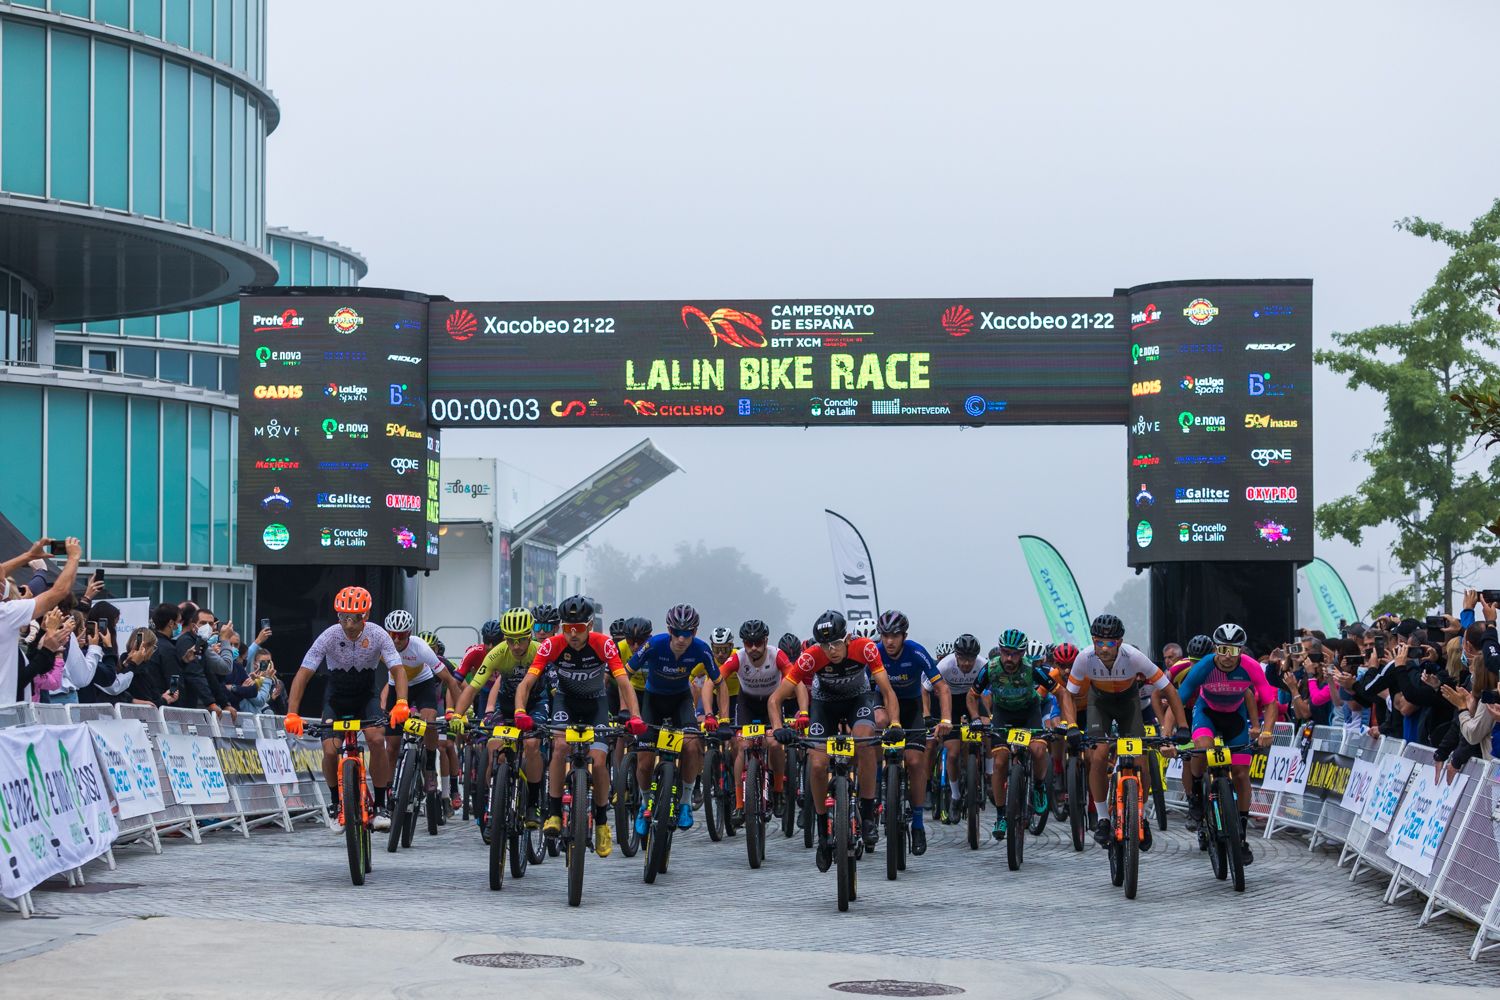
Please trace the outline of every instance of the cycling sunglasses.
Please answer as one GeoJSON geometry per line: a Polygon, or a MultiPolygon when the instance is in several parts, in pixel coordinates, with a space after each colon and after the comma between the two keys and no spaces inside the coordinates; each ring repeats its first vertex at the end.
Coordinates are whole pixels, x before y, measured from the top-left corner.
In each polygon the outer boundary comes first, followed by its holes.
{"type": "Polygon", "coordinates": [[[674,638],[684,638],[693,636],[697,633],[695,629],[684,629],[668,628],[669,635],[674,638]]]}
{"type": "Polygon", "coordinates": [[[758,640],[744,640],[744,645],[748,647],[758,647],[767,645],[769,639],[760,639],[758,640]]]}
{"type": "Polygon", "coordinates": [[[1109,639],[1094,637],[1091,639],[1095,645],[1110,648],[1118,647],[1121,643],[1121,639],[1109,639]]]}
{"type": "Polygon", "coordinates": [[[1239,656],[1243,650],[1238,646],[1220,644],[1215,646],[1214,650],[1216,654],[1228,656],[1239,656]]]}
{"type": "Polygon", "coordinates": [[[591,631],[591,625],[588,623],[563,623],[560,630],[566,635],[573,636],[585,634],[591,631]]]}

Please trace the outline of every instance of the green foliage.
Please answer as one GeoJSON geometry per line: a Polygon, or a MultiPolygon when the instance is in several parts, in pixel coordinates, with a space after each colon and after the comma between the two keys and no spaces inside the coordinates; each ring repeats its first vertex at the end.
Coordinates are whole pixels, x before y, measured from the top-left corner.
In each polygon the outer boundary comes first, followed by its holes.
{"type": "Polygon", "coordinates": [[[1394,560],[1416,583],[1383,599],[1420,611],[1433,606],[1451,607],[1453,589],[1466,570],[1500,557],[1500,545],[1481,531],[1499,512],[1495,485],[1500,482],[1500,455],[1475,456],[1468,442],[1474,430],[1474,409],[1467,402],[1500,387],[1500,369],[1485,353],[1500,351],[1500,325],[1494,310],[1500,302],[1500,198],[1466,230],[1455,230],[1418,218],[1403,219],[1396,228],[1447,246],[1453,253],[1412,308],[1412,320],[1332,336],[1339,349],[1317,351],[1316,361],[1345,376],[1351,388],[1371,388],[1385,397],[1385,423],[1368,448],[1355,454],[1369,465],[1371,472],[1353,493],[1318,507],[1316,525],[1322,538],[1339,537],[1360,545],[1364,530],[1390,522],[1398,529],[1394,560]]]}
{"type": "Polygon", "coordinates": [[[704,639],[713,628],[723,625],[736,634],[744,619],[755,616],[769,623],[773,639],[787,630],[801,634],[808,625],[789,622],[791,606],[767,580],[747,564],[744,554],[734,547],[709,548],[702,542],[677,544],[674,562],[640,558],[606,544],[590,546],[588,589],[604,606],[605,624],[619,617],[644,616],[652,621],[658,632],[664,629],[663,618],[667,609],[679,603],[690,603],[699,611],[702,623],[699,632],[704,639]]]}

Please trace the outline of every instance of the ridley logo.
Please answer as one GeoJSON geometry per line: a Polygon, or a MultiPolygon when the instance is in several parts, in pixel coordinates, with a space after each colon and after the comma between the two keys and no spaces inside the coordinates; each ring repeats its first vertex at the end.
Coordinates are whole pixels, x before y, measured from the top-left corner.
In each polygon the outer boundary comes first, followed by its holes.
{"type": "Polygon", "coordinates": [[[710,316],[695,306],[684,306],[680,312],[684,327],[691,329],[689,317],[695,317],[705,324],[712,336],[714,346],[721,341],[731,346],[745,348],[764,348],[767,344],[767,338],[761,327],[762,321],[761,316],[731,308],[718,308],[710,316]]]}
{"type": "Polygon", "coordinates": [[[445,323],[445,330],[455,341],[462,342],[469,340],[474,336],[478,328],[478,323],[474,314],[466,308],[461,308],[449,316],[445,323]]]}
{"type": "Polygon", "coordinates": [[[1131,329],[1136,330],[1159,322],[1162,314],[1160,309],[1154,304],[1148,304],[1142,311],[1131,313],[1131,329]]]}
{"type": "Polygon", "coordinates": [[[940,322],[944,330],[954,337],[962,337],[971,332],[974,324],[974,316],[971,310],[960,304],[948,307],[942,315],[940,322]]]}

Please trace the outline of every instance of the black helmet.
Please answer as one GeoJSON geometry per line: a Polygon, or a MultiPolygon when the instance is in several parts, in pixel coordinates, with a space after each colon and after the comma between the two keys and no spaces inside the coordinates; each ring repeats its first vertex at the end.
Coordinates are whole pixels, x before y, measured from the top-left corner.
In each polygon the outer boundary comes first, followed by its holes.
{"type": "Polygon", "coordinates": [[[501,627],[501,623],[498,620],[492,619],[485,622],[481,627],[481,637],[483,642],[494,645],[501,640],[503,632],[501,627]]]}
{"type": "Polygon", "coordinates": [[[557,626],[561,622],[559,610],[555,607],[546,603],[538,605],[532,609],[533,618],[535,623],[543,625],[557,626]]]}
{"type": "Polygon", "coordinates": [[[696,631],[700,624],[700,617],[697,611],[689,604],[679,604],[668,610],[665,617],[665,624],[667,628],[682,631],[696,631]]]}
{"type": "Polygon", "coordinates": [[[593,604],[588,598],[580,595],[574,595],[565,599],[557,610],[562,623],[576,624],[592,622],[595,611],[593,604]]]}
{"type": "Polygon", "coordinates": [[[766,642],[769,637],[769,626],[764,622],[757,619],[752,619],[744,622],[739,629],[739,638],[746,643],[759,643],[766,642]]]}
{"type": "Polygon", "coordinates": [[[956,638],[952,644],[952,650],[954,654],[969,657],[977,656],[980,651],[980,644],[978,639],[971,634],[965,633],[956,638]]]}
{"type": "Polygon", "coordinates": [[[839,611],[830,609],[818,617],[812,629],[812,637],[815,642],[820,644],[833,642],[846,638],[847,632],[847,623],[845,617],[839,611]]]}
{"type": "Polygon", "coordinates": [[[1210,636],[1203,634],[1197,634],[1190,639],[1186,647],[1186,653],[1189,657],[1200,659],[1213,651],[1213,641],[1210,636]]]}
{"type": "Polygon", "coordinates": [[[793,633],[787,632],[778,640],[778,649],[791,660],[796,660],[802,652],[802,640],[793,633]]]}
{"type": "Polygon", "coordinates": [[[1124,623],[1116,616],[1111,614],[1101,614],[1093,619],[1090,628],[1091,637],[1105,639],[1121,639],[1125,633],[1124,623]]]}
{"type": "Polygon", "coordinates": [[[640,617],[632,617],[624,622],[624,636],[633,648],[648,641],[652,634],[652,624],[650,620],[640,617]]]}
{"type": "Polygon", "coordinates": [[[905,634],[909,631],[909,619],[902,613],[895,610],[890,610],[881,614],[878,623],[877,628],[880,635],[905,634]]]}
{"type": "Polygon", "coordinates": [[[621,618],[617,618],[609,625],[609,633],[612,638],[619,639],[625,637],[625,619],[621,618]]]}

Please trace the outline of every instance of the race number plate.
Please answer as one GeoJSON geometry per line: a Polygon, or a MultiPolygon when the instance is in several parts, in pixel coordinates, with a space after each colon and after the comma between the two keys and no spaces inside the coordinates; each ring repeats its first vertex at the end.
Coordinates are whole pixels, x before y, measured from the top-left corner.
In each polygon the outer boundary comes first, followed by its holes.
{"type": "Polygon", "coordinates": [[[404,731],[415,736],[425,736],[427,729],[427,725],[424,720],[417,718],[409,718],[404,725],[404,731]]]}
{"type": "Polygon", "coordinates": [[[837,737],[827,740],[827,751],[830,756],[847,758],[855,756],[855,743],[850,737],[837,737]]]}
{"type": "Polygon", "coordinates": [[[575,727],[569,726],[565,732],[565,741],[570,744],[589,743],[594,742],[594,731],[592,727],[575,727]]]}
{"type": "Polygon", "coordinates": [[[1232,754],[1227,748],[1221,747],[1214,747],[1208,749],[1204,755],[1209,765],[1213,767],[1222,767],[1231,765],[1232,754]]]}
{"type": "Polygon", "coordinates": [[[761,724],[750,724],[742,727],[742,737],[749,738],[763,737],[766,732],[766,726],[761,724]]]}
{"type": "Polygon", "coordinates": [[[502,725],[494,727],[493,734],[495,738],[506,740],[515,740],[519,738],[521,731],[514,726],[502,725]]]}
{"type": "Polygon", "coordinates": [[[667,730],[661,730],[658,734],[656,745],[659,750],[674,753],[681,752],[684,741],[684,733],[667,730]]]}
{"type": "Polygon", "coordinates": [[[885,749],[894,751],[906,748],[906,741],[904,738],[899,740],[882,740],[882,745],[885,749]]]}
{"type": "Polygon", "coordinates": [[[1142,740],[1137,738],[1122,738],[1117,740],[1116,745],[1116,754],[1124,756],[1133,756],[1140,755],[1143,751],[1143,747],[1142,740]]]}
{"type": "Polygon", "coordinates": [[[961,738],[964,743],[980,743],[983,739],[983,735],[982,731],[966,726],[961,726],[961,738]]]}
{"type": "Polygon", "coordinates": [[[333,724],[333,730],[341,732],[360,731],[361,726],[360,720],[354,720],[336,720],[333,724]]]}
{"type": "Polygon", "coordinates": [[[1007,741],[1009,745],[1021,747],[1027,747],[1032,741],[1032,734],[1026,730],[1013,729],[1008,732],[1007,741]]]}
{"type": "Polygon", "coordinates": [[[1148,725],[1144,727],[1144,735],[1149,738],[1155,738],[1158,734],[1158,730],[1156,726],[1152,725],[1148,725]]]}

